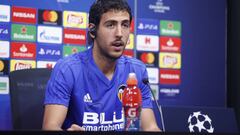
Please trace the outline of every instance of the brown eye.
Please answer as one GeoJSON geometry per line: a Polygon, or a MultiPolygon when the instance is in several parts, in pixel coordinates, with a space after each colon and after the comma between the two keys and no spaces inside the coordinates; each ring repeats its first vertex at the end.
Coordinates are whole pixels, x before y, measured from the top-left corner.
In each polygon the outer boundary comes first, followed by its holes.
{"type": "Polygon", "coordinates": [[[130,26],[130,24],[128,23],[124,23],[122,26],[125,28],[129,28],[130,26]]]}
{"type": "Polygon", "coordinates": [[[114,24],[112,23],[107,23],[106,26],[108,28],[114,28],[114,24]]]}

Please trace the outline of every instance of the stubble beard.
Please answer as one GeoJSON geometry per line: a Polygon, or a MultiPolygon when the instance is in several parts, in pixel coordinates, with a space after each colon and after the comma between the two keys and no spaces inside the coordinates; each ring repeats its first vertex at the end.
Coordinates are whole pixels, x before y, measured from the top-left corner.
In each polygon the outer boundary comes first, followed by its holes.
{"type": "MultiPolygon", "coordinates": [[[[103,59],[110,62],[114,62],[118,60],[123,54],[124,51],[126,47],[127,42],[126,44],[126,42],[122,43],[124,44],[123,50],[122,50],[120,55],[116,56],[115,55],[110,53],[111,52],[107,52],[109,51],[104,48],[105,47],[99,46],[96,47],[99,49],[97,49],[99,53],[99,54],[101,57],[103,59]]],[[[113,53],[115,53],[114,51],[113,53]]]]}
{"type": "Polygon", "coordinates": [[[125,46],[124,48],[120,55],[118,56],[114,56],[112,55],[108,52],[102,48],[98,48],[100,49],[100,52],[105,59],[109,61],[114,62],[118,60],[123,54],[124,49],[125,51],[125,46]]]}

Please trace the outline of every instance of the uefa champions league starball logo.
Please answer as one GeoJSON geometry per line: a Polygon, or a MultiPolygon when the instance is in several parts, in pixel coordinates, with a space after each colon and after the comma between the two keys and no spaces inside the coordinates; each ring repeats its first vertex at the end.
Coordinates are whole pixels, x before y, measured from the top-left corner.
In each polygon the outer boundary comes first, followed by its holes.
{"type": "Polygon", "coordinates": [[[193,113],[189,115],[188,120],[188,127],[191,133],[192,132],[198,132],[213,133],[214,131],[214,129],[212,125],[212,121],[209,117],[208,115],[204,114],[203,114],[199,111],[197,112],[193,112],[193,113]]]}

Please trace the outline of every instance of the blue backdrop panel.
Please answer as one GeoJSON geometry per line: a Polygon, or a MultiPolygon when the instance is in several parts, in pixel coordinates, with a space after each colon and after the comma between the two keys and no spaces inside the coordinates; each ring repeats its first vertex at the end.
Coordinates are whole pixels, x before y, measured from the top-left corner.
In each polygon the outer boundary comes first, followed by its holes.
{"type": "Polygon", "coordinates": [[[188,0],[142,0],[137,2],[137,18],[142,18],[162,20],[166,20],[181,21],[181,37],[182,42],[181,47],[181,83],[178,85],[159,85],[159,90],[164,88],[171,89],[175,89],[179,90],[179,94],[171,97],[161,96],[160,92],[160,104],[165,105],[204,106],[215,106],[222,107],[226,106],[226,34],[226,0],[200,0],[196,1],[188,0]],[[159,6],[165,10],[157,10],[159,6]]]}

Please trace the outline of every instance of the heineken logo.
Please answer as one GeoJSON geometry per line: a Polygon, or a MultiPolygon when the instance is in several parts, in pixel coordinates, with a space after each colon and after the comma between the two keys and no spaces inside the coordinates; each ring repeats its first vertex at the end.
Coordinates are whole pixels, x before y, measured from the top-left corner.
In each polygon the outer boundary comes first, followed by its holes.
{"type": "Polygon", "coordinates": [[[26,25],[12,24],[12,28],[11,31],[12,29],[11,36],[12,40],[25,41],[32,41],[32,42],[36,41],[36,27],[31,25],[26,25]]]}

